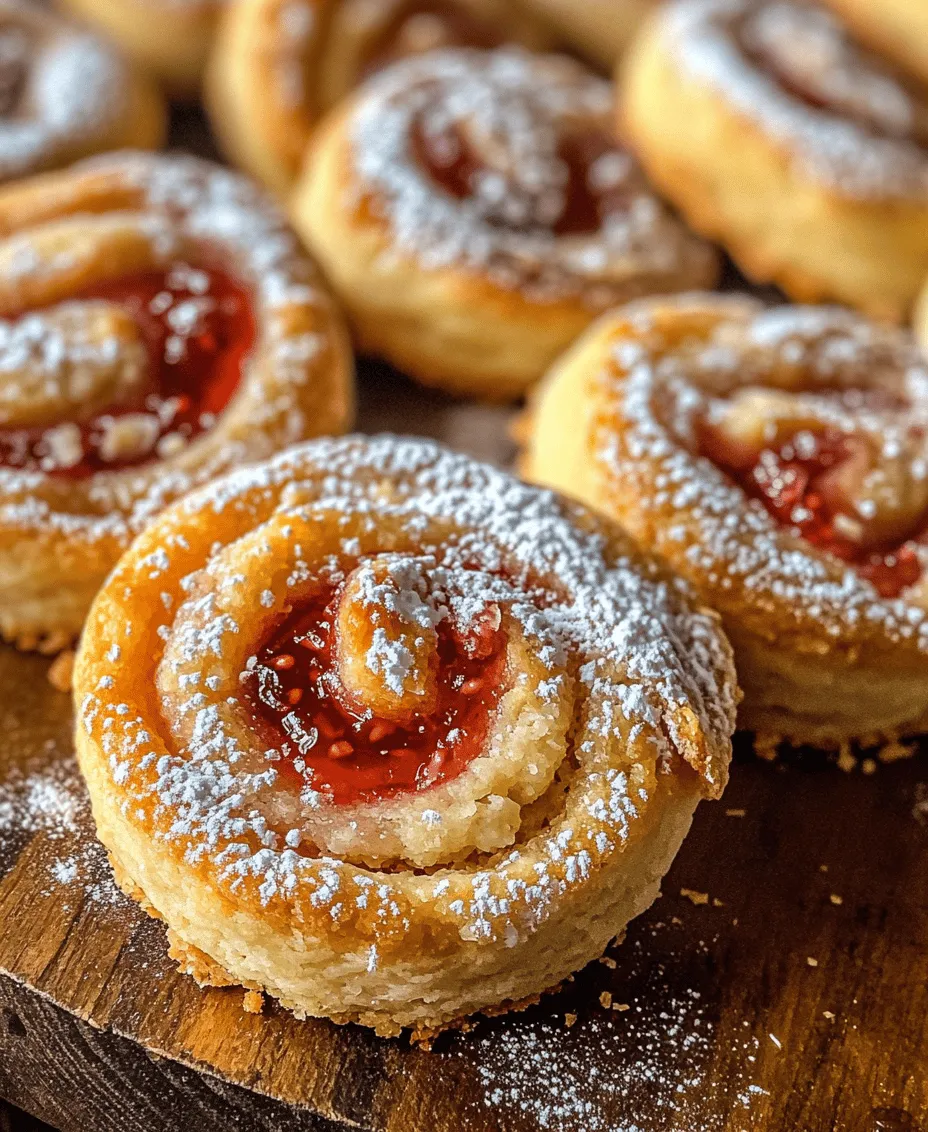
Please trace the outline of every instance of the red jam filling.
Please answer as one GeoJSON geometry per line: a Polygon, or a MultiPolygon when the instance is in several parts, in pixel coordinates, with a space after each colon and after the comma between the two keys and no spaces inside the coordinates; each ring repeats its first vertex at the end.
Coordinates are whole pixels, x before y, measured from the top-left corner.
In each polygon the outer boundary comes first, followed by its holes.
{"type": "Polygon", "coordinates": [[[245,287],[223,272],[178,263],[167,269],[129,274],[88,287],[71,296],[73,301],[102,300],[123,308],[136,323],[147,354],[147,379],[138,399],[119,403],[80,425],[81,459],[62,467],[48,463],[45,440],[48,428],[0,429],[0,465],[26,469],[45,469],[49,474],[79,479],[105,469],[114,470],[140,465],[186,443],[210,428],[237,389],[245,360],[255,340],[255,322],[245,287]],[[151,420],[150,442],[144,450],[104,458],[106,430],[128,414],[143,414],[151,420]]]}
{"type": "MultiPolygon", "coordinates": [[[[597,232],[609,215],[626,210],[631,197],[625,178],[620,176],[613,185],[595,189],[591,183],[591,171],[597,160],[613,156],[620,162],[627,160],[613,138],[603,131],[592,129],[567,134],[559,143],[559,155],[569,171],[563,207],[557,219],[547,228],[556,236],[585,235],[597,232]]],[[[454,127],[437,134],[423,128],[420,124],[413,132],[413,150],[419,165],[440,188],[457,199],[462,200],[473,196],[476,177],[487,171],[481,157],[461,130],[454,127]]],[[[513,227],[512,221],[501,213],[495,222],[501,226],[513,227]]]]}
{"type": "Polygon", "coordinates": [[[470,12],[463,5],[444,3],[439,0],[420,0],[420,2],[401,5],[398,12],[369,47],[362,72],[364,78],[402,58],[434,49],[450,47],[493,48],[502,45],[503,39],[500,30],[491,23],[470,12]]]}
{"type": "Polygon", "coordinates": [[[853,566],[857,573],[871,582],[882,598],[895,598],[921,578],[922,569],[917,553],[910,542],[875,549],[861,545],[841,535],[835,524],[836,513],[828,502],[821,483],[825,475],[851,456],[851,438],[835,429],[819,434],[805,433],[800,451],[791,439],[776,449],[763,449],[752,461],[732,462],[732,456],[714,437],[711,429],[706,427],[701,438],[701,452],[735,479],[750,497],[760,500],[777,521],[814,546],[853,566]]]}
{"type": "Polygon", "coordinates": [[[317,790],[337,803],[367,801],[425,789],[457,777],[483,749],[491,719],[504,685],[506,646],[504,634],[499,630],[461,637],[446,620],[438,625],[439,687],[435,709],[427,716],[416,716],[403,724],[359,712],[348,704],[335,673],[335,623],[340,590],[331,590],[294,612],[260,651],[246,687],[246,697],[254,718],[283,758],[275,765],[291,782],[317,790]]]}

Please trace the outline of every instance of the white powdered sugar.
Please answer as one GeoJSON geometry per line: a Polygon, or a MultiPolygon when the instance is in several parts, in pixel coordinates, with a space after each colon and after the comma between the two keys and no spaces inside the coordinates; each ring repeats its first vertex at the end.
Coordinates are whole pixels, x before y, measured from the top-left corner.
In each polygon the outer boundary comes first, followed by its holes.
{"type": "MultiPolygon", "coordinates": [[[[266,366],[248,364],[229,406],[230,411],[245,396],[254,402],[247,429],[237,428],[235,437],[223,438],[220,428],[205,432],[190,444],[172,444],[172,433],[158,449],[159,461],[128,469],[106,470],[69,484],[45,475],[41,469],[0,468],[0,526],[25,532],[56,531],[91,541],[126,539],[171,499],[230,467],[269,455],[271,451],[315,431],[300,408],[304,388],[327,343],[328,299],[319,289],[315,269],[279,211],[262,192],[241,176],[194,158],[137,153],[118,153],[90,159],[72,167],[78,204],[63,207],[81,209],[79,181],[85,177],[91,194],[99,178],[108,179],[121,214],[137,223],[140,237],[149,244],[154,261],[171,268],[180,255],[197,255],[203,249],[231,269],[251,291],[258,336],[255,353],[264,352],[274,376],[273,396],[263,396],[266,366]],[[284,337],[276,330],[278,313],[294,305],[318,306],[320,330],[284,337]]],[[[53,334],[34,342],[37,316],[28,316],[18,324],[1,326],[6,344],[0,359],[3,365],[35,364],[36,356],[44,369],[76,364],[74,340],[63,354],[53,334]]],[[[176,333],[195,328],[203,308],[193,299],[177,312],[167,312],[177,320],[176,333]]],[[[23,271],[55,273],[76,270],[65,253],[53,262],[22,261],[23,271]]],[[[30,248],[28,231],[9,237],[30,248]]],[[[110,347],[106,339],[94,348],[104,359],[110,347]]],[[[187,273],[191,288],[196,286],[195,270],[187,273]]]]}
{"type": "Polygon", "coordinates": [[[358,195],[371,199],[389,225],[396,250],[432,270],[453,266],[487,273],[499,287],[523,290],[542,302],[577,296],[597,308],[649,289],[665,289],[667,278],[683,274],[694,281],[705,276],[713,261],[707,247],[688,233],[651,192],[636,162],[611,141],[583,172],[592,203],[591,231],[557,231],[569,206],[571,168],[563,147],[578,138],[612,138],[612,91],[610,85],[567,58],[531,55],[516,49],[486,50],[444,50],[403,61],[372,80],[361,93],[349,127],[358,195]],[[423,166],[418,147],[423,140],[444,166],[464,158],[476,162],[462,197],[445,190],[423,166]]]}
{"type": "MultiPolygon", "coordinates": [[[[551,696],[556,697],[565,664],[582,687],[585,742],[577,754],[581,763],[594,758],[597,742],[650,723],[654,759],[668,773],[676,756],[689,757],[688,738],[678,732],[678,712],[694,713],[708,745],[699,769],[711,794],[723,787],[736,700],[728,652],[712,616],[691,610],[684,584],[656,577],[625,549],[609,547],[600,531],[579,528],[557,497],[425,441],[380,437],[317,441],[226,479],[178,504],[165,531],[164,553],[169,563],[187,522],[278,501],[280,515],[311,521],[314,513],[360,516],[364,538],[372,538],[382,522],[425,538],[432,528],[445,531],[440,546],[425,545],[421,553],[441,555],[436,574],[461,572],[473,578],[464,606],[472,611],[496,603],[521,626],[551,678],[551,696]]],[[[562,818],[531,839],[531,856],[516,849],[489,870],[467,870],[467,899],[436,876],[371,871],[314,853],[286,808],[274,761],[246,749],[256,743],[231,715],[222,723],[227,701],[205,704],[206,672],[219,671],[242,629],[216,609],[215,597],[245,579],[208,567],[181,613],[151,610],[185,681],[177,733],[164,748],[135,704],[119,702],[122,674],[118,660],[103,675],[115,683],[112,693],[88,692],[82,701],[80,726],[99,739],[121,792],[147,806],[153,799],[159,835],[182,843],[190,860],[209,859],[231,889],[255,877],[263,902],[300,897],[338,917],[346,907],[377,909],[384,932],[404,916],[400,881],[422,888],[421,899],[441,900],[465,938],[517,937],[527,926],[513,921],[513,906],[527,904],[535,921],[566,886],[583,880],[599,860],[621,848],[647,795],[623,770],[603,766],[577,787],[576,806],[590,790],[589,813],[574,825],[562,818]],[[190,619],[202,627],[174,639],[173,618],[190,619]],[[216,590],[202,592],[205,577],[216,590]]],[[[413,616],[432,622],[444,602],[427,602],[401,570],[392,598],[413,616]]],[[[422,825],[441,828],[424,793],[422,825]]],[[[307,822],[320,804],[309,792],[301,800],[307,822]]],[[[306,562],[306,576],[332,569],[332,564],[306,562]]],[[[257,571],[265,550],[256,542],[253,555],[257,571]]]]}
{"type": "Polygon", "coordinates": [[[44,170],[106,140],[111,126],[129,111],[126,91],[130,80],[126,63],[107,44],[36,6],[12,0],[4,0],[0,12],[3,22],[0,45],[0,181],[44,170]]]}
{"type": "Polygon", "coordinates": [[[925,198],[928,193],[928,149],[925,128],[928,102],[885,64],[859,47],[837,17],[801,0],[676,0],[665,12],[663,28],[671,51],[687,73],[704,83],[775,140],[794,150],[808,175],[851,197],[925,198]]]}
{"type": "MultiPolygon", "coordinates": [[[[644,304],[629,308],[628,317],[635,336],[617,344],[612,361],[623,378],[614,391],[629,426],[620,437],[607,428],[598,435],[598,455],[611,476],[624,477],[640,466],[654,489],[648,505],[677,510],[685,519],[678,530],[668,529],[667,539],[686,541],[689,562],[723,596],[737,583],[762,601],[767,594],[815,621],[827,636],[837,638],[851,628],[875,630],[928,652],[928,616],[920,604],[905,598],[885,599],[851,567],[795,538],[709,459],[700,455],[695,426],[712,413],[712,401],[745,386],[783,385],[770,375],[779,368],[800,367],[803,394],[838,427],[882,437],[884,458],[893,454],[928,402],[928,367],[912,342],[899,332],[869,323],[841,309],[780,307],[767,310],[749,299],[713,300],[720,317],[711,332],[670,350],[651,310],[644,304]],[[892,401],[882,416],[860,399],[862,390],[892,401]],[[843,403],[835,391],[847,390],[843,403]]],[[[601,380],[610,387],[615,375],[606,371],[601,380]]],[[[680,299],[681,311],[694,300],[680,299]]]]}

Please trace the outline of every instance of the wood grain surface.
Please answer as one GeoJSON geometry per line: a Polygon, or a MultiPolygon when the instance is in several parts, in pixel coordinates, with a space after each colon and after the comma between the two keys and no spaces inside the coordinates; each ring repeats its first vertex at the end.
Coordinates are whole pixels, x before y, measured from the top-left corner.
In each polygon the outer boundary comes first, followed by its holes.
{"type": "MultiPolygon", "coordinates": [[[[471,1034],[445,1036],[431,1053],[322,1021],[300,1022],[271,1005],[259,1016],[247,1014],[235,989],[201,991],[167,960],[163,929],[117,892],[93,832],[71,754],[69,698],[50,689],[43,659],[0,650],[0,1095],[66,1132],[226,1132],[262,1130],[405,1132],[743,1132],[910,1132],[928,1129],[928,771],[924,756],[848,773],[816,756],[771,765],[742,753],[723,802],[701,805],[690,837],[652,910],[632,925],[625,943],[578,975],[572,984],[522,1015],[480,1023],[471,1034]]],[[[512,457],[506,411],[458,404],[420,391],[383,371],[369,371],[362,386],[361,426],[423,432],[503,464],[512,457]]],[[[19,1127],[0,1114],[0,1129],[19,1127]]]]}

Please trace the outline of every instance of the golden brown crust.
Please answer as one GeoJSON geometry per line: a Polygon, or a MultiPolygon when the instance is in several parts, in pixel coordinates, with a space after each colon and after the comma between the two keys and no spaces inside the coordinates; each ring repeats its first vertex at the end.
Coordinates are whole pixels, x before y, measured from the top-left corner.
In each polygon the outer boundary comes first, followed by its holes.
{"type": "Polygon", "coordinates": [[[881,318],[905,321],[928,267],[928,150],[918,128],[903,125],[924,120],[924,100],[853,43],[842,26],[822,12],[788,2],[769,14],[758,0],[677,0],[652,18],[622,65],[622,124],[650,176],[700,232],[723,243],[749,277],[778,284],[793,298],[804,302],[837,299],[881,318]],[[804,40],[826,56],[826,62],[806,72],[804,40]],[[900,120],[880,118],[877,91],[899,108],[900,120]],[[828,105],[832,87],[844,97],[850,88],[860,96],[828,105]],[[795,85],[808,86],[811,103],[792,91],[795,85]],[[667,129],[671,121],[687,121],[687,130],[667,129]]]}
{"type": "Polygon", "coordinates": [[[610,139],[610,86],[564,57],[459,50],[439,53],[395,65],[330,115],[317,132],[306,171],[292,201],[293,221],[309,242],[350,313],[361,348],[380,353],[424,383],[495,399],[518,397],[601,309],[637,295],[711,284],[718,273],[715,253],[685,230],[653,194],[634,162],[610,139]],[[480,169],[459,196],[438,186],[416,153],[416,138],[435,124],[437,149],[465,143],[480,169]],[[559,228],[572,222],[570,197],[564,188],[571,169],[561,151],[580,135],[604,147],[578,172],[595,198],[578,231],[559,228]]]}
{"type": "MultiPolygon", "coordinates": [[[[175,504],[137,540],[98,598],[82,642],[75,677],[78,751],[100,838],[185,946],[196,948],[199,975],[215,967],[249,988],[263,988],[295,1012],[367,1024],[384,1033],[440,1027],[465,1014],[539,994],[594,957],[653,899],[702,795],[717,796],[725,784],[736,695],[729,650],[713,616],[691,608],[686,588],[633,551],[622,534],[582,510],[426,442],[386,438],[314,442],[175,504]],[[307,792],[273,771],[282,754],[257,735],[242,700],[250,660],[287,610],[317,591],[323,577],[338,585],[386,557],[403,598],[395,608],[440,612],[497,626],[507,640],[506,678],[482,748],[455,778],[393,796],[336,802],[310,778],[307,792]]],[[[379,572],[363,593],[382,593],[379,572]]]]}
{"type": "Polygon", "coordinates": [[[194,94],[198,87],[220,14],[228,0],[58,0],[62,6],[118,44],[128,56],[176,95],[187,96],[194,94]]]}
{"type": "Polygon", "coordinates": [[[50,414],[48,435],[75,428],[86,406],[65,396],[72,354],[83,366],[95,321],[102,319],[98,369],[81,370],[84,390],[96,380],[104,408],[138,369],[138,334],[133,320],[103,303],[68,301],[86,287],[124,275],[169,267],[179,259],[196,266],[204,254],[218,259],[246,288],[256,324],[256,345],[246,363],[238,388],[211,428],[145,463],[72,479],[40,464],[0,467],[0,635],[24,648],[53,652],[74,641],[98,586],[139,528],[162,506],[186,490],[248,460],[264,458],[297,439],[345,429],[353,409],[352,364],[344,331],[311,263],[272,206],[243,180],[214,166],[190,159],[121,153],[0,189],[0,315],[15,321],[4,323],[6,358],[16,358],[17,332],[41,333],[62,347],[52,374],[37,347],[15,374],[9,373],[1,417],[9,430],[30,413],[50,414]],[[25,256],[34,267],[25,275],[20,268],[25,256]],[[54,398],[48,391],[54,381],[63,385],[54,398]]]}
{"type": "Polygon", "coordinates": [[[552,44],[542,25],[508,0],[441,0],[425,13],[419,0],[266,0],[233,0],[223,15],[207,71],[204,95],[212,123],[228,156],[279,194],[287,193],[297,179],[317,121],[374,71],[404,56],[445,46],[493,46],[511,41],[538,50],[552,44]]]}
{"type": "Polygon", "coordinates": [[[739,383],[778,388],[787,382],[840,383],[866,389],[885,382],[922,411],[924,372],[916,351],[902,333],[880,330],[834,309],[763,308],[749,299],[704,296],[637,304],[603,318],[552,371],[536,395],[523,470],[529,478],[567,492],[622,522],[642,546],[655,550],[698,587],[707,603],[719,610],[735,651],[743,689],[742,725],[779,738],[831,746],[853,739],[890,738],[928,725],[928,634],[923,587],[912,587],[896,600],[885,599],[844,563],[796,538],[695,449],[691,424],[712,390],[737,389],[739,383]],[[840,365],[828,368],[829,349],[840,365]]]}

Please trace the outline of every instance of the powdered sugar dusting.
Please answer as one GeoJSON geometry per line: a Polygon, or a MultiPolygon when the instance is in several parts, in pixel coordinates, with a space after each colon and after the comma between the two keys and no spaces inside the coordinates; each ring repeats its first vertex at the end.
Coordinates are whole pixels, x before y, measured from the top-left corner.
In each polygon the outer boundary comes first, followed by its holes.
{"type": "Polygon", "coordinates": [[[3,23],[0,35],[0,180],[8,180],[66,163],[76,153],[107,145],[113,125],[130,114],[127,92],[131,83],[126,63],[103,41],[69,24],[37,5],[5,0],[0,11],[3,23]]]}
{"type": "MultiPolygon", "coordinates": [[[[246,579],[211,567],[195,586],[188,612],[158,611],[173,670],[184,682],[178,737],[151,735],[153,724],[130,701],[119,662],[99,670],[115,685],[109,690],[84,690],[80,725],[100,743],[120,791],[159,814],[160,836],[180,842],[191,859],[213,861],[219,876],[235,891],[253,880],[264,903],[307,898],[309,907],[343,915],[376,914],[373,939],[403,923],[409,885],[455,920],[464,939],[518,938],[546,916],[553,900],[623,846],[648,795],[633,772],[600,760],[614,738],[647,728],[650,753],[662,772],[672,772],[675,757],[692,758],[712,794],[724,785],[736,701],[728,652],[712,617],[688,609],[683,584],[657,579],[623,547],[610,547],[598,529],[583,531],[554,496],[425,441],[380,437],[315,442],[230,478],[178,504],[161,531],[168,562],[172,535],[181,536],[194,515],[269,513],[269,501],[278,500],[277,522],[308,522],[315,513],[360,516],[350,535],[371,539],[383,524],[424,540],[423,554],[440,552],[442,565],[465,567],[479,580],[481,602],[503,606],[541,646],[536,653],[554,681],[566,663],[577,672],[584,703],[577,758],[589,768],[558,820],[491,868],[426,876],[380,873],[327,856],[317,857],[297,826],[279,824],[282,787],[273,764],[234,720],[234,692],[209,697],[207,679],[236,648],[241,626],[231,623],[216,603],[226,586],[233,593],[246,579]],[[195,604],[197,631],[172,641],[173,617],[186,619],[195,604]],[[705,740],[702,751],[690,746],[694,718],[705,740]],[[431,546],[431,529],[441,530],[442,546],[431,546]]],[[[146,574],[128,560],[111,584],[115,595],[128,580],[138,596],[146,574]]],[[[321,799],[301,797],[304,821],[311,824],[321,799]]],[[[263,551],[257,527],[251,556],[257,569],[263,551]]],[[[125,664],[142,662],[123,650],[125,664]]],[[[313,572],[309,561],[293,573],[313,572]]]]}
{"type": "MultiPolygon", "coordinates": [[[[816,389],[869,390],[896,399],[900,428],[924,410],[928,372],[914,344],[898,332],[874,325],[839,309],[782,307],[766,310],[749,299],[683,299],[677,305],[680,318],[694,318],[694,334],[674,350],[663,333],[662,317],[678,318],[674,308],[634,305],[626,311],[632,335],[619,340],[611,357],[615,369],[603,371],[602,381],[632,427],[619,431],[608,425],[598,434],[598,452],[611,477],[624,477],[640,468],[655,484],[652,506],[676,510],[685,520],[665,531],[669,545],[684,540],[689,561],[724,596],[737,583],[761,601],[766,594],[813,620],[828,637],[837,638],[850,627],[928,650],[928,617],[917,595],[886,601],[850,567],[790,535],[709,460],[698,456],[694,423],[710,409],[711,399],[747,385],[783,385],[775,370],[802,374],[800,388],[814,394],[816,389]]],[[[868,414],[862,401],[856,408],[833,409],[848,416],[856,429],[868,414]]],[[[873,422],[868,428],[893,447],[893,427],[873,422]]]]}
{"type": "Polygon", "coordinates": [[[928,194],[927,101],[887,66],[857,45],[837,17],[801,0],[678,0],[667,7],[662,30],[673,53],[688,73],[712,88],[768,134],[796,152],[807,173],[836,190],[854,197],[924,197],[928,194]]]}
{"type": "MultiPolygon", "coordinates": [[[[84,208],[83,187],[93,196],[103,179],[128,222],[135,222],[154,262],[170,266],[181,248],[193,256],[204,248],[226,262],[252,293],[259,343],[237,391],[215,428],[176,450],[164,449],[161,459],[124,472],[103,471],[67,487],[40,471],[0,468],[0,525],[22,532],[57,532],[92,542],[125,541],[172,498],[229,468],[267,455],[330,424],[328,407],[315,409],[321,420],[313,421],[304,414],[309,388],[331,382],[332,395],[340,406],[344,396],[333,373],[338,365],[328,333],[333,318],[329,299],[319,287],[315,269],[275,206],[245,178],[194,158],[121,152],[77,163],[66,175],[68,188],[62,195],[62,213],[84,208]],[[303,307],[315,331],[293,334],[283,329],[303,307]],[[247,426],[224,431],[223,420],[248,403],[247,426]]],[[[21,269],[52,275],[75,268],[71,261],[36,263],[33,256],[21,269]]],[[[9,237],[29,248],[28,231],[9,237]]],[[[333,421],[344,410],[333,407],[333,421]]],[[[14,256],[10,271],[20,271],[14,256]]]]}
{"type": "Polygon", "coordinates": [[[454,266],[487,272],[498,286],[525,291],[543,302],[578,296],[597,309],[644,291],[696,285],[711,276],[715,258],[703,243],[689,234],[651,192],[636,162],[616,146],[596,159],[586,175],[593,196],[609,193],[614,201],[589,234],[555,234],[566,205],[569,169],[560,147],[567,136],[598,131],[611,138],[612,93],[610,85],[567,58],[536,56],[512,48],[488,52],[461,49],[436,52],[401,62],[374,79],[362,90],[350,124],[352,152],[359,196],[370,197],[388,223],[398,252],[415,257],[428,270],[454,266]],[[469,194],[460,199],[443,190],[421,166],[415,149],[418,134],[447,150],[447,161],[455,160],[454,148],[466,143],[483,164],[469,177],[469,194]]]}

